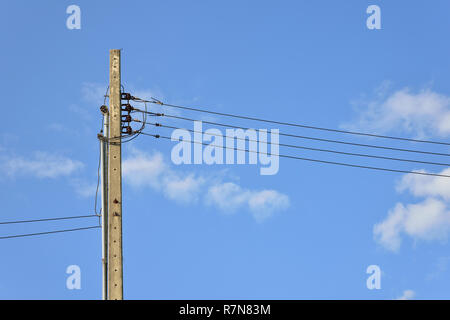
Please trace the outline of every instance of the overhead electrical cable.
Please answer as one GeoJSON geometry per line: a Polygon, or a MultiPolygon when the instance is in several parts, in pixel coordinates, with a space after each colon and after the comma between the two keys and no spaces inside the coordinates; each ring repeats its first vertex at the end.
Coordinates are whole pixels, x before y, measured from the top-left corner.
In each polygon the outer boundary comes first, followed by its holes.
{"type": "Polygon", "coordinates": [[[295,123],[271,120],[254,117],[238,115],[229,113],[219,112],[203,109],[184,106],[169,104],[160,101],[152,97],[153,100],[146,100],[134,97],[133,97],[135,101],[142,102],[146,102],[153,103],[168,107],[198,112],[230,117],[241,119],[275,124],[280,125],[296,127],[310,129],[333,132],[347,134],[381,138],[413,142],[435,144],[442,145],[446,145],[450,146],[449,142],[416,139],[401,137],[368,133],[344,130],[321,127],[295,123]]]}
{"type": "MultiPolygon", "coordinates": [[[[431,155],[438,156],[450,156],[450,153],[443,153],[411,149],[400,148],[385,146],[369,144],[365,144],[346,141],[337,140],[321,138],[292,134],[280,132],[279,135],[289,137],[310,140],[332,143],[357,146],[396,151],[415,153],[431,155]]],[[[252,128],[233,125],[227,124],[211,121],[201,120],[179,116],[162,113],[157,113],[153,112],[145,111],[135,108],[135,111],[140,112],[145,112],[150,115],[161,116],[176,119],[187,121],[200,121],[204,123],[224,127],[247,130],[252,128]]]]}
{"type": "Polygon", "coordinates": [[[27,223],[41,222],[50,221],[67,220],[72,219],[76,219],[92,217],[96,217],[100,216],[96,214],[94,215],[86,215],[76,216],[62,217],[48,218],[38,219],[26,220],[8,221],[4,221],[0,222],[0,225],[12,224],[27,223]]]}
{"type": "MultiPolygon", "coordinates": [[[[379,167],[368,166],[331,161],[301,157],[288,155],[267,153],[252,150],[242,149],[234,147],[233,148],[225,146],[214,145],[198,141],[192,141],[192,143],[200,144],[202,145],[221,148],[234,150],[237,151],[249,152],[253,153],[269,155],[298,160],[302,160],[306,161],[322,163],[327,164],[331,164],[343,166],[360,168],[391,172],[411,174],[440,177],[450,178],[450,175],[431,173],[416,171],[410,171],[406,170],[394,169],[379,167]]],[[[144,135],[151,136],[155,138],[159,138],[168,139],[168,140],[181,142],[184,140],[174,140],[170,137],[153,134],[143,132],[140,134],[144,135]]]]}
{"type": "Polygon", "coordinates": [[[50,231],[35,233],[21,234],[5,236],[0,236],[0,240],[6,239],[17,238],[35,236],[51,234],[60,233],[71,232],[84,230],[100,228],[102,226],[91,226],[89,227],[85,227],[69,229],[60,230],[50,231]]]}
{"type": "MultiPolygon", "coordinates": [[[[352,156],[356,156],[388,160],[405,162],[426,164],[430,165],[443,166],[450,167],[450,163],[443,163],[424,161],[419,160],[398,158],[366,154],[346,152],[335,150],[316,148],[309,147],[289,144],[279,143],[275,143],[264,141],[260,141],[256,140],[237,137],[225,136],[218,134],[211,133],[195,130],[167,125],[159,123],[153,123],[147,122],[147,124],[159,127],[167,128],[176,130],[177,129],[185,130],[194,133],[199,133],[207,135],[228,138],[235,138],[238,140],[242,140],[252,142],[261,143],[267,143],[273,145],[277,145],[283,147],[295,148],[300,149],[313,151],[324,152],[346,155],[352,156]]],[[[134,120],[139,121],[140,120],[134,120]]]]}

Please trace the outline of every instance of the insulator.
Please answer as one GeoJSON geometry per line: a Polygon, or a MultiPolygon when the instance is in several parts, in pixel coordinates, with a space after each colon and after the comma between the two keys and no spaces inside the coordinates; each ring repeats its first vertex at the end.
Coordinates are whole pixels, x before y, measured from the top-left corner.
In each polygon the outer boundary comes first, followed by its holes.
{"type": "Polygon", "coordinates": [[[122,115],[121,117],[121,121],[124,122],[130,122],[132,121],[132,117],[129,115],[122,115]]]}
{"type": "Polygon", "coordinates": [[[125,126],[127,127],[122,127],[122,134],[130,134],[128,135],[132,134],[132,130],[131,126],[125,126]]]}
{"type": "Polygon", "coordinates": [[[130,112],[134,109],[133,108],[130,104],[126,103],[128,104],[121,104],[122,109],[121,107],[122,112],[123,111],[130,112]]]}
{"type": "Polygon", "coordinates": [[[124,100],[130,100],[134,99],[133,95],[132,97],[130,93],[121,93],[121,99],[124,100]]]}

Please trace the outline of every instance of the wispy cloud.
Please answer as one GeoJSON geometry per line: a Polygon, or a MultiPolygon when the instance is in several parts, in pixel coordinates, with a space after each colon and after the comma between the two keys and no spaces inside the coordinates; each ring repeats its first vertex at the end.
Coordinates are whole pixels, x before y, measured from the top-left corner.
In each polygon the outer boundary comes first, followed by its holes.
{"type": "MultiPolygon", "coordinates": [[[[408,191],[415,196],[420,197],[438,197],[446,200],[450,200],[450,179],[440,177],[428,176],[412,174],[408,174],[403,176],[401,180],[397,185],[397,191],[401,192],[408,191]]],[[[450,175],[450,168],[442,170],[440,174],[446,175],[450,175]]],[[[424,170],[417,170],[420,172],[427,172],[424,170]]]]}
{"type": "Polygon", "coordinates": [[[425,240],[429,241],[436,240],[446,240],[450,229],[450,212],[447,208],[444,202],[433,198],[429,198],[420,203],[404,205],[399,202],[393,209],[389,211],[388,217],[383,221],[374,226],[374,234],[377,241],[389,250],[396,251],[400,248],[401,240],[401,234],[407,235],[416,240],[425,240]]]}
{"type": "Polygon", "coordinates": [[[7,155],[9,156],[3,156],[0,160],[0,168],[3,173],[4,174],[11,177],[20,176],[31,176],[39,178],[56,178],[62,176],[68,176],[83,167],[83,165],[80,161],[71,159],[60,155],[43,152],[36,152],[32,157],[28,158],[17,156],[7,155]]]}
{"type": "Polygon", "coordinates": [[[83,179],[79,178],[74,178],[70,180],[70,184],[74,189],[77,195],[78,195],[85,198],[94,197],[96,193],[97,187],[97,183],[92,181],[87,181],[83,179]]]}
{"type": "MultiPolygon", "coordinates": [[[[445,137],[450,136],[450,97],[427,88],[422,90],[414,91],[408,88],[392,91],[388,82],[384,82],[375,92],[375,96],[362,102],[358,102],[358,116],[356,121],[341,126],[348,129],[374,133],[408,135],[416,138],[445,137]]],[[[450,181],[441,177],[421,176],[413,174],[408,174],[403,176],[400,182],[396,186],[397,192],[407,192],[420,199],[414,203],[397,203],[389,212],[385,219],[374,225],[373,232],[376,241],[389,250],[396,251],[400,249],[403,236],[409,237],[415,241],[445,241],[450,233],[450,212],[449,208],[450,194],[450,181]]],[[[450,169],[444,169],[440,173],[444,175],[450,175],[450,169]]]]}
{"type": "Polygon", "coordinates": [[[68,184],[74,190],[76,194],[82,197],[94,197],[97,185],[97,177],[92,176],[92,180],[87,180],[83,175],[85,166],[83,162],[62,155],[56,152],[51,153],[42,151],[37,151],[29,155],[17,155],[8,148],[4,148],[0,150],[0,177],[11,178],[11,179],[20,178],[49,179],[54,179],[63,178],[64,183],[68,184]]]}
{"type": "MultiPolygon", "coordinates": [[[[443,241],[447,239],[450,232],[450,211],[448,207],[448,199],[450,199],[450,188],[444,189],[448,184],[447,179],[443,179],[439,177],[420,176],[411,174],[406,174],[397,185],[397,190],[401,192],[408,191],[415,196],[425,197],[425,199],[418,203],[410,204],[397,203],[395,207],[390,210],[386,219],[374,226],[374,235],[376,240],[383,246],[392,251],[398,251],[401,244],[401,235],[403,234],[408,236],[415,240],[423,240],[427,241],[438,240],[443,241]]],[[[450,169],[445,169],[440,173],[448,174],[450,169]]]]}
{"type": "Polygon", "coordinates": [[[428,280],[433,280],[438,279],[441,275],[446,273],[447,272],[450,261],[450,256],[445,256],[437,258],[437,261],[434,266],[434,270],[426,275],[425,279],[428,280]]]}
{"type": "Polygon", "coordinates": [[[83,100],[99,106],[103,104],[104,100],[104,96],[106,92],[107,86],[106,84],[95,83],[89,82],[84,82],[82,85],[81,91],[83,100]]]}
{"type": "Polygon", "coordinates": [[[414,298],[416,294],[413,290],[404,290],[402,295],[395,300],[410,300],[414,299],[414,298]]]}
{"type": "Polygon", "coordinates": [[[193,174],[183,174],[174,170],[165,162],[161,153],[155,152],[151,154],[134,149],[131,149],[131,156],[127,158],[123,162],[123,172],[124,180],[132,186],[137,187],[149,187],[157,191],[161,191],[168,198],[184,204],[197,202],[201,187],[204,182],[204,178],[196,176],[193,174]]]}
{"type": "Polygon", "coordinates": [[[132,148],[130,157],[126,158],[123,162],[123,170],[124,180],[132,186],[139,187],[149,187],[156,191],[161,192],[167,198],[183,204],[198,203],[214,206],[224,212],[231,213],[241,209],[249,210],[257,221],[261,221],[270,216],[275,212],[283,210],[289,207],[289,197],[275,190],[253,190],[248,188],[244,188],[233,182],[224,182],[222,177],[216,176],[204,176],[179,170],[175,170],[169,163],[165,162],[162,154],[158,152],[148,153],[140,151],[132,148]]]}
{"type": "Polygon", "coordinates": [[[450,135],[450,97],[427,89],[414,92],[408,88],[404,88],[400,90],[387,94],[387,89],[383,88],[373,100],[365,101],[359,104],[358,109],[358,118],[354,122],[345,124],[341,127],[348,129],[359,130],[378,133],[397,132],[408,133],[415,137],[422,137],[433,136],[446,137],[450,135]]]}
{"type": "Polygon", "coordinates": [[[233,212],[240,208],[245,207],[251,212],[257,221],[261,221],[275,213],[273,212],[284,210],[289,207],[289,197],[274,190],[261,190],[259,191],[246,189],[232,182],[223,182],[225,183],[215,184],[209,187],[206,197],[207,204],[208,203],[216,206],[225,212],[233,212]]]}

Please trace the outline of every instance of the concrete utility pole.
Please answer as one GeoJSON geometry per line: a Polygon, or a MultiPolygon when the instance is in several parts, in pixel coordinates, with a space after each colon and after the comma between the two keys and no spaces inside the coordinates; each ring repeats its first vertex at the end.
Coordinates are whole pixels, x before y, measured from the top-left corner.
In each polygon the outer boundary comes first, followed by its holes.
{"type": "Polygon", "coordinates": [[[121,120],[121,54],[120,50],[114,49],[110,51],[110,87],[109,100],[110,104],[109,111],[109,135],[108,186],[108,222],[109,226],[108,235],[108,252],[107,256],[108,260],[108,282],[108,300],[123,300],[123,271],[122,248],[122,184],[121,161],[121,133],[122,135],[121,120]]]}

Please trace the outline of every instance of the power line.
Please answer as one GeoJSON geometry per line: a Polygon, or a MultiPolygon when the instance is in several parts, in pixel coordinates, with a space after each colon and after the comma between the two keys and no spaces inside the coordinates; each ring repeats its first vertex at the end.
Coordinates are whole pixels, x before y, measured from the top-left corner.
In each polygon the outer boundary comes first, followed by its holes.
{"type": "Polygon", "coordinates": [[[86,218],[91,217],[97,217],[100,215],[84,215],[80,216],[74,216],[64,217],[48,218],[29,220],[8,221],[6,221],[0,222],[0,225],[14,224],[25,223],[44,222],[45,221],[67,220],[72,219],[86,218]]]}
{"type": "MultiPolygon", "coordinates": [[[[399,148],[368,144],[364,144],[345,141],[319,138],[309,136],[305,136],[286,133],[280,132],[279,135],[289,137],[310,140],[340,144],[381,149],[396,151],[415,153],[431,155],[440,156],[450,156],[450,154],[418,150],[416,149],[411,149],[399,148]]],[[[172,115],[163,113],[156,113],[147,111],[146,113],[152,115],[161,116],[187,121],[201,121],[204,123],[224,127],[246,130],[251,129],[251,128],[233,125],[210,121],[199,120],[185,117],[172,115]]],[[[145,111],[135,108],[134,109],[135,111],[140,112],[145,112],[145,111]]]]}
{"type": "MultiPolygon", "coordinates": [[[[237,147],[230,148],[230,147],[214,145],[196,141],[191,141],[191,142],[203,145],[208,146],[223,148],[238,151],[250,152],[254,153],[261,154],[276,156],[298,160],[329,164],[339,165],[343,166],[361,168],[382,171],[394,172],[399,173],[414,174],[428,176],[432,176],[450,178],[450,175],[446,175],[440,174],[404,170],[385,168],[360,165],[338,162],[330,161],[308,158],[286,155],[279,154],[265,153],[257,151],[235,148],[237,147]]],[[[168,140],[180,142],[184,140],[174,140],[170,137],[152,134],[142,132],[141,134],[158,138],[168,139],[168,140]]]]}
{"type": "MultiPolygon", "coordinates": [[[[284,147],[295,148],[299,149],[315,151],[332,153],[345,155],[365,157],[372,158],[388,160],[407,162],[414,163],[418,163],[431,165],[444,166],[448,167],[450,164],[448,163],[443,163],[424,161],[419,160],[398,158],[382,156],[366,154],[345,152],[341,151],[326,149],[315,148],[289,144],[277,143],[271,143],[270,144],[276,145],[284,147]]],[[[250,142],[260,142],[256,140],[237,137],[224,136],[217,134],[205,132],[189,129],[176,127],[162,124],[158,123],[153,123],[147,122],[146,124],[152,125],[157,127],[161,127],[173,129],[180,129],[188,131],[192,133],[199,133],[214,136],[218,136],[226,138],[235,138],[239,140],[247,140],[250,142]]],[[[261,141],[265,143],[269,143],[270,142],[265,141],[261,141]]],[[[134,121],[140,122],[138,119],[134,121]]]]}
{"type": "Polygon", "coordinates": [[[22,234],[16,235],[4,236],[0,237],[0,240],[5,239],[17,238],[24,237],[34,236],[50,234],[60,233],[77,231],[84,230],[99,228],[101,227],[99,226],[89,226],[91,227],[86,227],[70,229],[59,230],[51,231],[36,233],[22,234]]]}
{"type": "Polygon", "coordinates": [[[197,108],[183,106],[170,104],[165,103],[153,98],[152,97],[153,101],[146,100],[134,97],[133,101],[134,100],[140,102],[146,102],[153,103],[168,107],[181,109],[211,114],[236,118],[275,124],[310,129],[332,132],[372,137],[389,139],[406,141],[424,143],[444,145],[450,145],[450,143],[438,141],[424,140],[392,136],[367,133],[352,131],[335,129],[301,124],[271,120],[253,117],[213,111],[197,108]]]}

